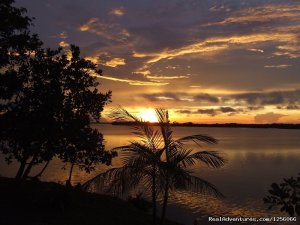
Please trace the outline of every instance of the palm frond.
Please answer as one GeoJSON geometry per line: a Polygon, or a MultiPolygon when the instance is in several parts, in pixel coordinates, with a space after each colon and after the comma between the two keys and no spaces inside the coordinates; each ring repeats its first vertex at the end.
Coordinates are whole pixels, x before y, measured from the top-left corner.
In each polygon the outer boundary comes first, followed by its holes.
{"type": "Polygon", "coordinates": [[[179,188],[177,189],[182,189],[187,191],[191,191],[191,192],[209,195],[218,198],[223,198],[224,196],[214,185],[205,180],[195,176],[189,175],[187,176],[182,178],[181,180],[181,184],[177,186],[179,188]]]}
{"type": "Polygon", "coordinates": [[[163,139],[161,134],[159,130],[156,128],[155,127],[145,124],[143,125],[138,126],[140,127],[136,127],[132,128],[136,131],[132,132],[132,133],[139,137],[141,142],[142,142],[150,148],[152,148],[154,151],[160,148],[163,144],[163,139]]]}
{"type": "Polygon", "coordinates": [[[169,118],[168,111],[162,108],[157,108],[155,109],[157,120],[160,122],[158,123],[164,124],[169,123],[169,118]]]}
{"type": "Polygon", "coordinates": [[[114,174],[118,172],[116,171],[120,169],[118,168],[114,168],[110,169],[105,172],[99,174],[91,179],[87,181],[82,185],[85,190],[90,190],[100,192],[105,192],[105,191],[107,188],[108,181],[113,175],[114,174]]]}
{"type": "Polygon", "coordinates": [[[112,108],[109,113],[108,116],[114,120],[117,121],[136,122],[138,123],[143,122],[142,118],[140,118],[128,112],[127,110],[120,106],[114,108],[112,108]]]}
{"type": "Polygon", "coordinates": [[[192,154],[190,154],[183,158],[182,159],[179,163],[181,163],[185,168],[187,165],[190,166],[195,165],[197,161],[200,161],[204,163],[209,167],[214,168],[218,168],[222,167],[225,163],[225,159],[216,151],[200,151],[192,154]]]}
{"type": "Polygon", "coordinates": [[[124,166],[123,167],[117,168],[113,168],[104,172],[99,174],[93,178],[89,180],[83,184],[83,188],[86,190],[90,190],[98,192],[107,193],[109,193],[115,195],[120,196],[130,190],[140,182],[141,178],[143,175],[136,167],[124,166]]]}
{"type": "Polygon", "coordinates": [[[208,135],[205,135],[199,134],[197,135],[193,135],[184,137],[177,140],[177,142],[182,143],[192,141],[198,145],[201,146],[201,143],[210,144],[217,144],[218,140],[208,135]]]}
{"type": "Polygon", "coordinates": [[[171,154],[169,156],[169,161],[171,164],[178,165],[183,165],[185,168],[190,165],[194,165],[195,164],[189,163],[188,157],[191,155],[192,151],[191,149],[184,148],[180,146],[174,146],[172,149],[171,154]]]}

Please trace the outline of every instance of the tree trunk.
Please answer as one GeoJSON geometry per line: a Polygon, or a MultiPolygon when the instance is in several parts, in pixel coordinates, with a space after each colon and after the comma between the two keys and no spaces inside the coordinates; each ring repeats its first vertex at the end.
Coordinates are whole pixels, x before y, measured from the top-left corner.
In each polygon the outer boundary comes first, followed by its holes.
{"type": "Polygon", "coordinates": [[[69,176],[68,182],[70,186],[71,184],[72,175],[74,164],[75,163],[72,163],[71,166],[69,176]]]}
{"type": "Polygon", "coordinates": [[[164,199],[163,200],[162,212],[161,216],[160,225],[163,225],[164,224],[166,212],[168,199],[169,195],[169,185],[168,180],[165,187],[164,199]]]}
{"type": "Polygon", "coordinates": [[[20,180],[22,178],[25,168],[26,164],[26,160],[22,160],[19,168],[15,178],[16,179],[20,180]]]}
{"type": "Polygon", "coordinates": [[[157,211],[156,202],[156,181],[155,170],[155,166],[154,168],[154,172],[152,176],[152,211],[153,223],[154,225],[156,224],[156,220],[157,214],[156,216],[157,211]]]}
{"type": "Polygon", "coordinates": [[[44,172],[48,166],[50,162],[50,160],[48,161],[47,162],[44,166],[43,168],[38,174],[33,177],[33,178],[37,178],[41,177],[44,172]]]}
{"type": "Polygon", "coordinates": [[[26,179],[28,176],[31,170],[35,160],[36,160],[35,154],[32,159],[26,168],[26,169],[22,177],[22,179],[26,179]]]}

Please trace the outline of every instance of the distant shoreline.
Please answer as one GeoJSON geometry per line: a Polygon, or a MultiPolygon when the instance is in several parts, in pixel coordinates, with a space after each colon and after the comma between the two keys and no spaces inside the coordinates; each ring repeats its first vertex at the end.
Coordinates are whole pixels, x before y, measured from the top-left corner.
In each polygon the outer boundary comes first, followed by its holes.
{"type": "MultiPolygon", "coordinates": [[[[188,123],[172,123],[171,126],[178,127],[207,127],[236,128],[267,128],[286,129],[300,129],[300,124],[283,124],[279,123],[267,124],[248,124],[230,123],[226,123],[218,124],[220,123],[210,124],[203,124],[187,122],[188,123]]],[[[105,122],[101,122],[96,124],[108,124],[117,125],[130,126],[136,124],[133,122],[111,122],[113,123],[105,122]]],[[[159,124],[157,123],[150,123],[146,122],[147,124],[155,126],[159,124]]]]}

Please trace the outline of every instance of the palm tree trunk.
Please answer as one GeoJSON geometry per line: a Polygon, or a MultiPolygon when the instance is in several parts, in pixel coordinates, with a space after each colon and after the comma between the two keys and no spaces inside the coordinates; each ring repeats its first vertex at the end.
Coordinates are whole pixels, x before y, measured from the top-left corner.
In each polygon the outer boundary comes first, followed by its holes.
{"type": "Polygon", "coordinates": [[[156,218],[157,214],[156,216],[157,211],[156,202],[156,182],[155,169],[155,165],[154,167],[154,171],[152,177],[152,210],[153,224],[155,225],[156,223],[156,218]]]}
{"type": "Polygon", "coordinates": [[[163,201],[162,212],[161,216],[160,225],[163,225],[164,224],[166,212],[168,199],[169,195],[169,184],[168,180],[167,180],[165,188],[164,198],[163,201]]]}
{"type": "Polygon", "coordinates": [[[43,168],[38,174],[33,177],[33,178],[37,178],[41,177],[44,172],[48,166],[50,162],[50,160],[48,161],[47,162],[44,166],[43,168]]]}
{"type": "MultiPolygon", "coordinates": [[[[166,113],[166,118],[165,131],[164,140],[166,151],[165,149],[166,158],[166,162],[169,163],[170,157],[169,158],[170,152],[170,139],[169,141],[170,135],[169,137],[170,130],[170,126],[169,128],[170,123],[169,119],[168,110],[166,113]]],[[[164,224],[166,212],[168,199],[169,193],[169,178],[170,177],[166,176],[166,181],[164,197],[163,202],[162,211],[161,216],[160,225],[163,225],[164,224]]]]}

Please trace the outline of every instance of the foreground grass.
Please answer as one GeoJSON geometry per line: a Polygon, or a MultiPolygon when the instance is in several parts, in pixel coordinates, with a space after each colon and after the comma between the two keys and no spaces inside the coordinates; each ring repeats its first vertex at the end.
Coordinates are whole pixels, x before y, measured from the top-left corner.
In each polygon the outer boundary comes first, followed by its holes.
{"type": "MultiPolygon", "coordinates": [[[[0,224],[11,225],[27,224],[38,225],[127,225],[151,225],[151,216],[143,211],[139,210],[129,203],[120,199],[104,195],[83,192],[78,190],[69,190],[65,187],[59,184],[50,182],[26,181],[18,182],[13,179],[0,177],[0,224]]],[[[167,222],[166,225],[174,225],[179,224],[172,222],[167,222]]]]}

